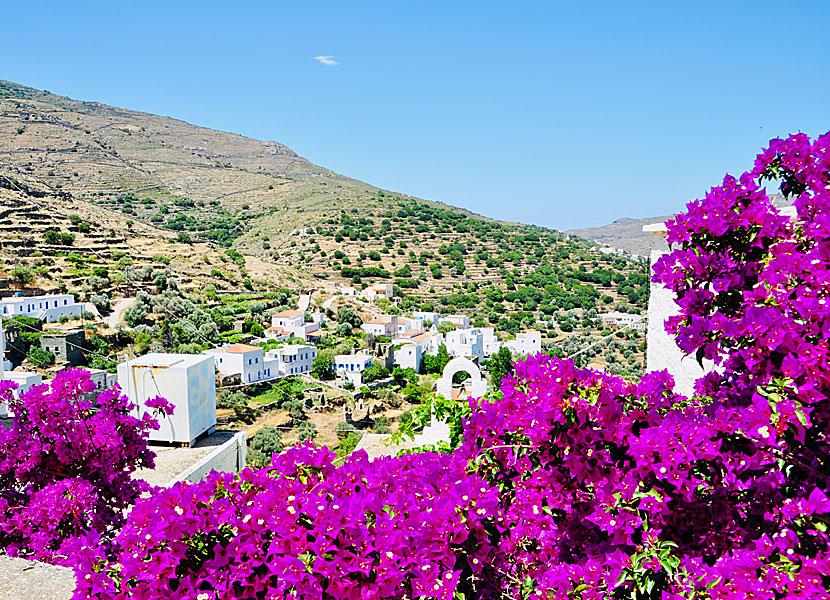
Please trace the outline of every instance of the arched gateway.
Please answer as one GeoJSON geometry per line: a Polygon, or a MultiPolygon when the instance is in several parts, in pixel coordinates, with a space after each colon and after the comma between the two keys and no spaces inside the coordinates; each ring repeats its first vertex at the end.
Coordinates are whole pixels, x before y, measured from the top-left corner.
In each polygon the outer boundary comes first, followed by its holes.
{"type": "Polygon", "coordinates": [[[452,399],[452,394],[453,378],[456,373],[465,372],[469,374],[471,382],[468,386],[470,397],[479,397],[484,395],[488,389],[485,381],[482,377],[480,369],[471,360],[461,357],[451,359],[444,368],[442,376],[436,383],[436,392],[448,399],[452,399]]]}

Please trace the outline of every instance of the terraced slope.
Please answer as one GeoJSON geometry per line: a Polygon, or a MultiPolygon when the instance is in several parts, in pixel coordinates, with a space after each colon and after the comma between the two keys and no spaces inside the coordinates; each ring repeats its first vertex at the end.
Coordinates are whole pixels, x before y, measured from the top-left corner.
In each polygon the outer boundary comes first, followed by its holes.
{"type": "Polygon", "coordinates": [[[539,227],[499,222],[450,206],[388,192],[319,167],[277,142],[261,141],[199,127],[178,120],[67,98],[0,80],[0,174],[8,183],[8,195],[38,190],[55,208],[51,217],[63,219],[59,232],[75,234],[74,250],[48,248],[49,257],[35,257],[50,225],[41,208],[7,215],[3,238],[6,275],[15,264],[25,262],[68,287],[90,285],[72,274],[91,271],[66,264],[62,253],[90,251],[131,254],[137,264],[147,264],[155,253],[165,255],[194,289],[210,283],[230,289],[261,280],[294,287],[333,289],[335,284],[362,286],[375,282],[393,282],[406,297],[402,306],[470,313],[480,324],[497,324],[509,332],[554,320],[579,324],[583,310],[643,310],[647,296],[646,267],[639,262],[599,255],[582,239],[539,227]],[[73,213],[93,225],[88,232],[74,231],[73,213]]]}

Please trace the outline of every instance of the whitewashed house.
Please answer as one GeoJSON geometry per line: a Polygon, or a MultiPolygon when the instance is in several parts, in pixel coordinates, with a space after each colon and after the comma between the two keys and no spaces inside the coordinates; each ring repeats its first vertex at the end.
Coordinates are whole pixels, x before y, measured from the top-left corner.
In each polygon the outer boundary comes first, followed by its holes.
{"type": "Polygon", "coordinates": [[[92,382],[96,387],[96,392],[101,392],[113,388],[117,383],[117,374],[111,373],[101,369],[87,369],[90,374],[90,378],[92,382]]]}
{"type": "Polygon", "coordinates": [[[367,333],[375,336],[392,337],[398,333],[398,316],[394,315],[380,315],[362,324],[361,329],[367,333]]]}
{"type": "Polygon", "coordinates": [[[149,440],[190,444],[199,436],[213,429],[216,424],[216,395],[213,358],[203,355],[151,353],[118,365],[118,383],[122,390],[137,407],[134,412],[138,417],[148,412],[153,414],[153,410],[146,406],[147,401],[159,396],[173,404],[175,408],[173,414],[159,419],[160,429],[149,431],[149,440]]]}
{"type": "Polygon", "coordinates": [[[265,331],[266,339],[284,340],[294,337],[307,341],[311,340],[316,341],[325,334],[314,334],[320,331],[320,325],[324,320],[321,316],[315,320],[312,316],[312,322],[305,323],[305,312],[297,310],[285,310],[272,315],[272,326],[265,331]]]}
{"type": "Polygon", "coordinates": [[[272,360],[265,361],[263,347],[238,343],[228,346],[207,350],[203,353],[213,357],[216,368],[221,373],[227,375],[239,375],[241,383],[246,384],[277,378],[277,362],[272,360]]]}
{"type": "Polygon", "coordinates": [[[541,351],[542,347],[542,340],[541,333],[535,330],[532,330],[517,334],[515,339],[506,342],[506,346],[516,355],[523,356],[534,355],[541,351]]]}
{"type": "Polygon", "coordinates": [[[313,346],[297,344],[299,345],[290,345],[270,350],[266,355],[266,362],[271,361],[276,361],[276,372],[278,377],[310,373],[313,365],[313,362],[317,355],[317,349],[313,346]]]}
{"type": "Polygon", "coordinates": [[[438,326],[440,318],[439,314],[435,312],[430,312],[416,311],[412,313],[412,318],[422,320],[421,328],[425,330],[438,326]]]}
{"type": "Polygon", "coordinates": [[[334,357],[335,363],[335,375],[340,379],[353,384],[357,387],[362,386],[362,373],[372,365],[373,357],[371,354],[359,353],[347,355],[337,355],[334,357]]]}
{"type": "Polygon", "coordinates": [[[412,340],[408,340],[409,343],[396,344],[394,352],[394,361],[395,365],[401,368],[411,368],[416,372],[420,372],[424,354],[424,350],[422,346],[412,340]]]}
{"type": "Polygon", "coordinates": [[[495,329],[492,327],[477,328],[482,335],[483,349],[483,353],[486,358],[497,353],[503,344],[497,337],[495,333],[495,329]]]}
{"type": "Polygon", "coordinates": [[[10,297],[0,299],[0,318],[9,318],[22,315],[38,319],[48,323],[56,323],[62,315],[71,318],[80,316],[84,310],[84,305],[75,303],[74,296],[70,294],[61,294],[59,295],[47,295],[28,297],[10,297]]]}
{"type": "Polygon", "coordinates": [[[279,312],[272,315],[272,327],[280,327],[287,330],[291,330],[296,327],[302,326],[305,322],[305,313],[298,310],[290,310],[292,309],[279,312]]]}
{"type": "Polygon", "coordinates": [[[445,336],[445,344],[448,352],[452,357],[484,358],[484,352],[483,337],[479,330],[474,328],[466,328],[464,329],[458,329],[448,332],[445,336]]]}
{"type": "Polygon", "coordinates": [[[374,284],[367,287],[361,294],[367,301],[375,301],[381,299],[390,300],[394,297],[393,284],[374,284]]]}
{"type": "Polygon", "coordinates": [[[293,332],[287,331],[282,327],[276,326],[272,326],[265,329],[264,334],[267,340],[283,341],[289,339],[293,336],[293,332]]]}
{"type": "Polygon", "coordinates": [[[411,317],[399,316],[397,319],[397,331],[394,333],[403,334],[410,331],[423,330],[424,328],[424,323],[423,319],[415,317],[411,317]]]}
{"type": "Polygon", "coordinates": [[[603,313],[599,315],[603,325],[608,326],[624,327],[637,330],[645,330],[647,327],[647,322],[645,316],[615,311],[613,312],[603,313]]]}
{"type": "Polygon", "coordinates": [[[459,329],[470,329],[470,318],[466,315],[447,315],[440,318],[439,321],[439,325],[443,323],[449,323],[453,325],[459,329]]]}

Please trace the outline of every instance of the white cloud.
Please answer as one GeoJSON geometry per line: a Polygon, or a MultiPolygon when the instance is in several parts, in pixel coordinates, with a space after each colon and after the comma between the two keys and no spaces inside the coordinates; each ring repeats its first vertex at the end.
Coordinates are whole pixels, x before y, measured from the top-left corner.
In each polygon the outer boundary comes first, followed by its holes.
{"type": "Polygon", "coordinates": [[[321,63],[321,64],[329,66],[334,66],[339,64],[339,62],[335,61],[334,56],[328,55],[323,56],[317,56],[313,58],[321,63]]]}

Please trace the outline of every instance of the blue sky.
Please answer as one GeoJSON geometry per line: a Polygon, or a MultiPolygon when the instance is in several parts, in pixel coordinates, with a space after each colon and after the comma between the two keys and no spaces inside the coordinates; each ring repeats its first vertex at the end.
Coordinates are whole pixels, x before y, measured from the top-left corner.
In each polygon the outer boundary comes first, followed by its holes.
{"type": "Polygon", "coordinates": [[[826,38],[830,2],[405,2],[173,2],[109,3],[73,2],[7,3],[0,45],[0,78],[69,96],[183,119],[191,123],[283,143],[315,163],[384,188],[469,208],[484,215],[564,229],[604,224],[622,216],[643,217],[672,213],[720,181],[725,172],[741,173],[768,139],[801,130],[813,136],[830,129],[830,64],[826,38]]]}

